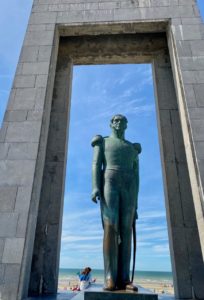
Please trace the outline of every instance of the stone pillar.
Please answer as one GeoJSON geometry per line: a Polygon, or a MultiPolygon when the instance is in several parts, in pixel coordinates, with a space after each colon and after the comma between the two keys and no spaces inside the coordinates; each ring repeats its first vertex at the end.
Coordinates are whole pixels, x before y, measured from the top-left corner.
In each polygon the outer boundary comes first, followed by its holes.
{"type": "Polygon", "coordinates": [[[55,68],[55,58],[56,54],[55,47],[54,30],[46,30],[45,33],[32,31],[32,25],[29,25],[27,31],[9,100],[2,127],[0,131],[0,227],[0,299],[5,300],[22,299],[22,288],[24,285],[24,281],[29,271],[26,262],[32,252],[33,242],[35,236],[36,214],[35,208],[38,206],[38,193],[41,187],[41,182],[47,138],[46,137],[46,132],[49,125],[49,107],[51,102],[52,90],[53,72],[55,68]],[[36,179],[36,171],[38,175],[36,179]]]}
{"type": "Polygon", "coordinates": [[[52,294],[57,293],[61,236],[62,216],[63,212],[64,192],[64,185],[66,169],[67,153],[68,128],[69,120],[72,77],[72,63],[65,60],[59,48],[59,53],[54,86],[54,90],[51,111],[45,162],[40,200],[38,211],[37,224],[35,238],[29,288],[29,295],[52,294]]]}
{"type": "Polygon", "coordinates": [[[157,57],[154,61],[154,76],[155,88],[157,99],[157,112],[159,128],[159,132],[162,160],[163,174],[165,185],[167,219],[169,236],[171,258],[172,262],[174,280],[175,294],[178,299],[191,299],[195,296],[198,299],[202,299],[204,292],[203,277],[204,279],[204,269],[201,244],[198,229],[195,210],[187,164],[178,106],[170,60],[168,56],[165,57],[157,57]]]}

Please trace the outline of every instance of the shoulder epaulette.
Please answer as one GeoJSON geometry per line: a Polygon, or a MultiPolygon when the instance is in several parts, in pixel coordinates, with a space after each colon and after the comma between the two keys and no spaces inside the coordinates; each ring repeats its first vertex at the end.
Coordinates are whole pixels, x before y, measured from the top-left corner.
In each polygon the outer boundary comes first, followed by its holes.
{"type": "Polygon", "coordinates": [[[134,148],[137,150],[137,151],[139,155],[142,151],[141,144],[139,143],[133,143],[134,148]]]}
{"type": "Polygon", "coordinates": [[[92,146],[93,147],[97,145],[98,145],[102,144],[103,140],[103,137],[100,135],[96,135],[92,140],[91,144],[92,146]]]}

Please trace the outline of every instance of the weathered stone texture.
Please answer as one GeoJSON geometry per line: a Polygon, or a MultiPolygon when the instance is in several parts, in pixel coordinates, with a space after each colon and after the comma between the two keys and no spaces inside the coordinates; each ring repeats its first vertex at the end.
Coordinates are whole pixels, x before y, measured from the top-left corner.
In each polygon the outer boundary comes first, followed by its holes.
{"type": "Polygon", "coordinates": [[[38,61],[42,62],[45,61],[45,62],[50,60],[52,47],[50,46],[40,46],[39,48],[38,61]]]}
{"type": "Polygon", "coordinates": [[[195,141],[203,141],[204,139],[204,133],[203,129],[204,123],[204,119],[193,119],[192,121],[192,125],[194,136],[195,141]]]}
{"type": "Polygon", "coordinates": [[[2,285],[1,294],[2,299],[8,300],[16,300],[18,292],[18,284],[20,273],[21,266],[18,264],[4,264],[5,268],[4,275],[4,285],[2,285]]]}
{"type": "Polygon", "coordinates": [[[36,47],[32,46],[26,46],[24,45],[21,52],[20,61],[21,63],[28,62],[33,62],[37,61],[38,53],[39,51],[39,47],[35,46],[36,47]]]}
{"type": "Polygon", "coordinates": [[[27,116],[27,120],[30,121],[38,121],[42,120],[43,112],[43,110],[31,110],[33,111],[29,111],[27,116]]]}
{"type": "Polygon", "coordinates": [[[34,75],[38,74],[39,75],[44,74],[48,74],[49,67],[49,63],[45,62],[32,62],[28,63],[24,63],[22,69],[22,74],[25,75],[36,74],[34,75]]]}
{"type": "Polygon", "coordinates": [[[28,185],[26,186],[20,186],[18,189],[17,196],[15,204],[15,212],[28,212],[30,204],[30,201],[32,189],[32,185],[28,185]]]}
{"type": "Polygon", "coordinates": [[[0,239],[0,283],[1,285],[1,281],[3,278],[2,274],[3,276],[3,265],[1,264],[2,260],[3,252],[4,251],[5,239],[1,238],[0,239]]]}
{"type": "Polygon", "coordinates": [[[36,87],[46,87],[47,85],[48,76],[46,75],[39,75],[38,77],[37,75],[36,82],[36,87]]]}
{"type": "Polygon", "coordinates": [[[14,209],[17,192],[17,187],[15,186],[0,186],[0,212],[10,212],[14,209]]]}
{"type": "Polygon", "coordinates": [[[0,160],[5,159],[7,155],[8,151],[9,145],[4,143],[0,143],[0,160]]]}
{"type": "Polygon", "coordinates": [[[189,114],[192,119],[203,119],[204,117],[204,108],[202,107],[196,108],[192,107],[194,108],[189,108],[189,114]]]}
{"type": "Polygon", "coordinates": [[[45,99],[46,89],[45,88],[38,88],[36,92],[35,103],[33,110],[37,111],[45,109],[44,108],[45,103],[45,99]]]}
{"type": "Polygon", "coordinates": [[[15,94],[9,103],[9,110],[28,110],[33,109],[35,102],[36,89],[34,88],[18,88],[13,91],[15,94]]]}
{"type": "Polygon", "coordinates": [[[14,213],[0,212],[0,237],[15,237],[17,224],[18,218],[18,214],[16,213],[14,213]]]}
{"type": "MultiPolygon", "coordinates": [[[[28,211],[27,211],[20,213],[18,219],[17,227],[16,232],[16,237],[19,238],[24,238],[26,233],[27,227],[28,215],[28,211]]],[[[23,244],[22,247],[24,246],[23,244]]]]}
{"type": "Polygon", "coordinates": [[[16,264],[20,264],[22,259],[23,249],[24,243],[24,239],[22,238],[10,238],[12,239],[6,238],[5,240],[5,244],[4,249],[2,261],[3,263],[16,264]]]}
{"type": "Polygon", "coordinates": [[[24,44],[26,46],[36,46],[52,45],[53,39],[53,31],[48,31],[49,30],[45,31],[29,31],[27,32],[24,44]]]}
{"type": "MultiPolygon", "coordinates": [[[[194,88],[195,96],[197,104],[199,107],[204,106],[204,84],[198,84],[194,85],[194,88]]],[[[204,56],[203,57],[204,59],[204,56]]]]}
{"type": "Polygon", "coordinates": [[[196,144],[197,155],[198,159],[203,160],[204,160],[204,150],[203,152],[204,146],[204,141],[200,142],[196,142],[195,144],[196,144]]]}
{"type": "Polygon", "coordinates": [[[204,56],[204,40],[198,40],[200,41],[196,41],[190,42],[190,43],[192,54],[192,55],[196,57],[197,56],[204,56]]]}
{"type": "Polygon", "coordinates": [[[32,182],[34,174],[35,166],[35,162],[31,160],[7,160],[3,161],[0,161],[0,181],[2,186],[9,185],[13,186],[17,185],[21,186],[22,185],[28,185],[32,184],[32,182]]]}
{"type": "Polygon", "coordinates": [[[197,106],[195,95],[194,88],[195,87],[191,84],[185,84],[184,87],[185,97],[188,107],[191,108],[191,107],[193,108],[197,106]]]}
{"type": "MultiPolygon", "coordinates": [[[[7,131],[8,123],[4,122],[0,130],[0,142],[4,142],[5,140],[6,133],[7,131]]],[[[5,150],[4,151],[5,147],[3,146],[1,146],[1,154],[0,156],[4,156],[4,153],[3,153],[5,150]]]]}
{"type": "Polygon", "coordinates": [[[35,85],[35,78],[36,80],[35,76],[31,75],[32,76],[23,76],[19,75],[15,77],[14,86],[16,88],[23,88],[34,87],[35,85]]]}
{"type": "Polygon", "coordinates": [[[10,143],[8,154],[8,156],[7,156],[9,160],[29,160],[36,159],[37,155],[38,145],[38,143],[25,143],[22,142],[18,143],[10,143]]]}
{"type": "MultiPolygon", "coordinates": [[[[4,279],[5,265],[0,263],[0,285],[3,285],[4,283],[4,279]]],[[[0,258],[1,260],[1,255],[0,258]]],[[[1,241],[0,243],[1,245],[1,241]]]]}
{"type": "Polygon", "coordinates": [[[21,122],[26,120],[28,112],[27,110],[19,110],[15,111],[17,110],[11,111],[13,110],[7,110],[5,114],[4,120],[8,122],[21,122]]]}
{"type": "Polygon", "coordinates": [[[34,121],[27,121],[23,122],[14,122],[10,123],[7,130],[6,139],[7,142],[38,142],[40,134],[40,130],[41,126],[40,122],[34,121]]]}

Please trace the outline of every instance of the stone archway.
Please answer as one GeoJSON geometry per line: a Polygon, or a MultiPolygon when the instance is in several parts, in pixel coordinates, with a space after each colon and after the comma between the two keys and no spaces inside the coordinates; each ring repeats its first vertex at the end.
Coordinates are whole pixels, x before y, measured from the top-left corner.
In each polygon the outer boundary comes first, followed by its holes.
{"type": "MultiPolygon", "coordinates": [[[[61,231],[64,180],[70,104],[70,96],[72,80],[72,66],[76,64],[133,63],[141,63],[148,62],[153,64],[155,88],[157,99],[157,112],[163,170],[165,185],[167,218],[176,295],[182,298],[187,298],[192,292],[192,286],[196,295],[203,289],[198,274],[198,265],[202,266],[202,257],[197,255],[197,249],[193,246],[194,242],[199,246],[199,234],[196,225],[196,218],[193,205],[192,194],[181,125],[179,107],[175,89],[173,76],[167,41],[166,32],[146,33],[135,33],[127,31],[128,23],[120,28],[125,32],[110,34],[103,33],[91,35],[91,26],[89,35],[83,35],[79,33],[75,36],[68,36],[60,38],[53,97],[51,108],[46,155],[38,214],[37,224],[32,262],[29,292],[31,295],[57,293],[58,272],[61,231]],[[196,261],[191,260],[191,257],[196,257],[196,261]]],[[[165,23],[156,23],[157,28],[165,27],[165,23]]]]}

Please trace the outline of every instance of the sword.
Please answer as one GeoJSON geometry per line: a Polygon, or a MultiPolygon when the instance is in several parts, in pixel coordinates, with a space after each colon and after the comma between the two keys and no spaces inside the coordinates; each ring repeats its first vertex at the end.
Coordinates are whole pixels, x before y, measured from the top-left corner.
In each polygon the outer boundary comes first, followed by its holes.
{"type": "Polygon", "coordinates": [[[133,284],[134,278],[135,269],[136,253],[136,228],[135,230],[136,221],[134,217],[133,226],[132,224],[133,236],[133,262],[132,273],[132,277],[131,281],[133,284]]]}

